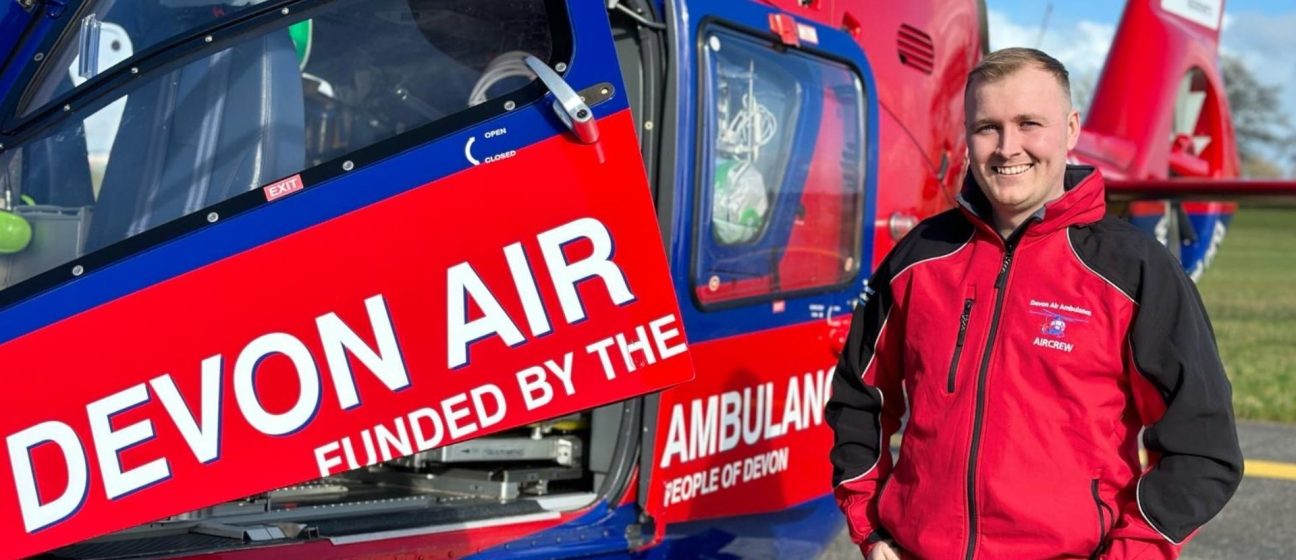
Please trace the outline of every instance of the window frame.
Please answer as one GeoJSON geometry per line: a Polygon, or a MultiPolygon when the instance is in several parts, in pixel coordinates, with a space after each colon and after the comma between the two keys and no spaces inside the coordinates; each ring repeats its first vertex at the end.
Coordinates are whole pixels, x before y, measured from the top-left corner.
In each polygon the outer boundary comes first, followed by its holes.
{"type": "MultiPolygon", "coordinates": [[[[868,227],[864,215],[869,203],[868,144],[875,139],[870,138],[868,114],[871,91],[867,87],[863,71],[854,62],[817,49],[802,46],[792,47],[782,44],[773,34],[715,18],[709,18],[699,24],[696,49],[698,64],[696,101],[697,109],[693,181],[692,192],[695,202],[691,220],[686,286],[694,306],[705,313],[752,306],[839,291],[854,285],[861,272],[866,272],[863,255],[846,255],[856,259],[854,272],[845,275],[839,282],[806,288],[772,291],[760,294],[706,302],[699,297],[699,290],[705,289],[703,247],[734,251],[759,243],[768,233],[791,172],[784,170],[782,181],[771,200],[771,216],[755,240],[724,245],[715,240],[709,223],[713,206],[710,174],[714,174],[715,141],[710,137],[715,128],[708,103],[712,101],[712,72],[708,39],[716,30],[750,42],[776,56],[799,56],[815,63],[829,63],[847,71],[859,97],[858,123],[860,159],[858,166],[857,203],[851,215],[857,216],[852,235],[859,253],[866,247],[863,236],[868,227]]],[[[812,150],[798,156],[795,152],[785,159],[789,168],[800,162],[808,163],[814,158],[812,150]]],[[[805,104],[798,103],[799,118],[804,118],[805,104]]]]}
{"type": "MultiPolygon", "coordinates": [[[[20,119],[24,119],[74,97],[73,92],[85,85],[76,86],[42,105],[32,106],[31,101],[52,74],[67,71],[60,65],[58,56],[76,47],[79,36],[80,22],[86,17],[97,0],[82,0],[75,13],[52,35],[57,37],[49,48],[42,49],[43,59],[35,65],[29,79],[24,75],[24,84],[10,116],[20,119]]],[[[272,4],[279,6],[293,3],[285,0],[268,0],[262,4],[241,7],[231,16],[212,19],[208,24],[166,39],[139,51],[117,65],[102,71],[86,81],[92,80],[100,74],[115,73],[145,57],[154,55],[155,47],[177,46],[217,29],[225,28],[234,22],[262,12],[262,7],[272,4]]]]}
{"type": "Polygon", "coordinates": [[[238,16],[213,21],[186,34],[178,35],[135,53],[121,65],[100,73],[34,110],[23,112],[38,89],[41,81],[52,72],[66,71],[58,65],[57,57],[51,55],[76,40],[80,22],[88,14],[94,0],[82,0],[73,12],[63,12],[61,24],[45,36],[40,46],[41,59],[33,61],[25,67],[18,81],[22,86],[15,95],[9,95],[0,111],[5,117],[4,131],[14,131],[14,135],[21,138],[31,135],[26,129],[50,118],[49,114],[58,114],[60,107],[70,105],[79,109],[94,102],[99,96],[110,94],[119,88],[122,74],[129,74],[131,66],[138,70],[136,77],[171,68],[171,64],[158,64],[164,54],[174,55],[169,60],[184,59],[188,61],[201,57],[192,55],[197,51],[226,48],[246,33],[226,34],[221,32],[253,22],[247,28],[257,29],[264,25],[274,25],[270,20],[285,17],[277,12],[287,6],[290,10],[289,18],[299,16],[293,8],[298,5],[308,9],[327,3],[331,0],[270,0],[238,16]],[[212,43],[203,44],[200,39],[209,35],[213,37],[212,43]]]}
{"type": "MultiPolygon", "coordinates": [[[[307,19],[340,0],[270,0],[244,17],[228,19],[151,47],[131,58],[136,62],[115,67],[112,71],[101,73],[15,123],[11,135],[1,135],[0,155],[11,149],[22,149],[26,144],[70,119],[83,119],[131,93],[139,79],[165,73],[228,48],[249,37],[254,37],[272,28],[307,19]],[[282,8],[289,8],[289,14],[282,14],[282,8]]],[[[77,269],[97,270],[213,224],[207,218],[214,213],[222,221],[270,203],[258,187],[111,244],[6,287],[0,288],[0,309],[4,309],[78,277],[77,269]]],[[[366,166],[463,129],[509,113],[508,104],[519,107],[542,100],[549,91],[538,79],[519,89],[353,151],[347,152],[313,166],[309,165],[286,177],[299,176],[305,189],[345,174],[343,162],[350,162],[353,167],[366,166]]],[[[551,52],[547,64],[570,63],[574,54],[574,31],[566,0],[537,0],[545,3],[550,27],[551,52]]],[[[16,101],[36,87],[31,79],[40,68],[56,66],[50,56],[41,64],[31,64],[22,73],[26,85],[21,95],[10,95],[0,107],[0,114],[12,117],[19,106],[16,101]]],[[[79,23],[87,4],[83,4],[58,33],[50,33],[40,52],[46,52],[79,23]]],[[[261,186],[273,184],[285,177],[277,177],[261,186]]]]}

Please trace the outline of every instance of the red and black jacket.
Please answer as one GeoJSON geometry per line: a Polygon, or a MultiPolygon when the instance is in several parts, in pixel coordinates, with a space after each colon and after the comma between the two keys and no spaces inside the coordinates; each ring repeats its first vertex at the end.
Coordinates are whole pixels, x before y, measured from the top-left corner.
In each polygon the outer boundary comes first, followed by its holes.
{"type": "Polygon", "coordinates": [[[924,221],[893,249],[870,280],[866,303],[856,307],[848,340],[835,375],[826,419],[835,432],[833,452],[835,494],[855,540],[867,551],[879,538],[891,538],[908,553],[920,558],[1173,558],[1195,531],[1221,509],[1240,482],[1243,467],[1231,405],[1231,394],[1201,299],[1173,256],[1153,239],[1120,219],[1107,217],[1101,174],[1089,167],[1068,167],[1065,196],[1048,204],[1005,241],[990,224],[988,202],[969,179],[960,207],[924,221]],[[889,441],[908,411],[899,460],[893,465],[889,441]],[[1138,438],[1143,428],[1148,466],[1140,464],[1138,438]]]}

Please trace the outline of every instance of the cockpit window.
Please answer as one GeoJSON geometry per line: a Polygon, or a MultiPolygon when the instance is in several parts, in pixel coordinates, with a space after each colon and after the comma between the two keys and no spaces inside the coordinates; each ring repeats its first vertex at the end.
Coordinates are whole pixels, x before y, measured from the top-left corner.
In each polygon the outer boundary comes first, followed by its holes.
{"type": "Polygon", "coordinates": [[[80,21],[74,23],[62,39],[37,81],[39,85],[34,92],[23,104],[20,113],[25,116],[97,75],[113,69],[138,53],[178,36],[242,14],[268,0],[93,0],[80,21]]]}
{"type": "MultiPolygon", "coordinates": [[[[0,152],[0,289],[107,246],[310,167],[414,129],[522,87],[532,80],[521,61],[528,53],[548,61],[554,48],[546,0],[483,1],[477,0],[341,0],[309,14],[309,19],[285,17],[281,25],[257,30],[227,48],[217,49],[179,68],[143,75],[98,111],[74,110],[43,134],[0,152]]],[[[148,10],[195,10],[199,0],[103,1],[105,18],[123,29],[100,34],[100,40],[137,51],[158,35],[146,25],[116,16],[148,10]]],[[[145,19],[152,25],[169,19],[156,15],[145,19]]],[[[73,84],[74,67],[60,78],[73,84]]],[[[213,5],[203,7],[214,18],[213,5]]]]}

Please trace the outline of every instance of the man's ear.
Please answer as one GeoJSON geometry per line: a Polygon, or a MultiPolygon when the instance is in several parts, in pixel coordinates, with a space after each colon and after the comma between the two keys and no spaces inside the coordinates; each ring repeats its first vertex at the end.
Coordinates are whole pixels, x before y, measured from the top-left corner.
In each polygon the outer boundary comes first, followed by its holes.
{"type": "Polygon", "coordinates": [[[1068,152],[1076,147],[1081,129],[1080,115],[1078,110],[1072,109],[1067,118],[1067,148],[1068,152]]]}

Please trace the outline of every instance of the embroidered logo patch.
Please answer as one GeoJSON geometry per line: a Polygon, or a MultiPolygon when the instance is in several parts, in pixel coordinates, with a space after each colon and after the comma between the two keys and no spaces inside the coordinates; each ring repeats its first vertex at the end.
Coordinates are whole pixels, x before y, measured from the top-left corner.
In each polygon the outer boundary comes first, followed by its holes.
{"type": "Polygon", "coordinates": [[[1071,305],[1065,305],[1054,302],[1043,302],[1032,299],[1030,303],[1032,314],[1042,316],[1043,320],[1040,326],[1040,336],[1035,337],[1032,345],[1070,353],[1074,350],[1074,344],[1060,340],[1067,336],[1068,329],[1072,324],[1088,322],[1084,317],[1092,316],[1092,312],[1087,309],[1071,305]]]}

